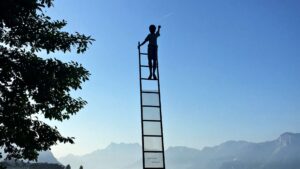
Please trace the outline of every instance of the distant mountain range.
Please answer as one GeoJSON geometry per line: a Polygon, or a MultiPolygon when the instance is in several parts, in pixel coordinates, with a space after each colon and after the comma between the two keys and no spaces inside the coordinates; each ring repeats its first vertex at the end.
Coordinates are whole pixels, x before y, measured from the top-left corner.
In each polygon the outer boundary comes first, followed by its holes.
{"type": "MultiPolygon", "coordinates": [[[[56,164],[60,164],[60,162],[56,159],[51,151],[42,151],[44,152],[40,152],[39,155],[37,162],[38,163],[45,163],[56,164]]],[[[3,157],[4,158],[0,159],[0,161],[4,161],[2,160],[6,157],[5,156],[3,149],[0,148],[0,153],[2,153],[3,157]]]]}
{"type": "MultiPolygon", "coordinates": [[[[171,147],[166,150],[166,168],[175,169],[300,169],[300,133],[284,133],[274,140],[260,143],[253,143],[245,141],[228,141],[217,146],[204,148],[201,150],[185,147],[175,146],[177,147],[171,147]]],[[[84,165],[84,169],[142,169],[141,150],[141,146],[138,144],[128,144],[122,143],[120,144],[112,143],[104,149],[95,151],[82,156],[76,156],[71,154],[57,160],[50,151],[41,152],[38,159],[38,163],[60,164],[60,162],[64,165],[70,164],[72,168],[79,168],[80,165],[84,165]]],[[[4,151],[0,149],[0,153],[4,151]]]]}
{"type": "MultiPolygon", "coordinates": [[[[254,143],[243,141],[228,141],[217,146],[204,148],[201,150],[185,147],[171,147],[166,150],[166,168],[175,169],[300,169],[300,133],[285,133],[275,140],[259,143],[254,143]]],[[[142,169],[141,152],[141,148],[139,144],[123,144],[125,143],[118,144],[112,143],[106,148],[101,150],[97,150],[91,153],[81,156],[69,155],[58,160],[65,165],[70,164],[74,168],[79,168],[80,165],[83,165],[85,169],[142,169]]]]}
{"type": "Polygon", "coordinates": [[[200,151],[191,149],[187,152],[184,147],[179,148],[177,147],[171,148],[166,152],[167,160],[166,164],[171,168],[177,169],[181,168],[188,169],[300,169],[300,134],[284,133],[278,139],[271,141],[260,143],[252,143],[244,141],[229,141],[217,146],[205,148],[200,151]],[[191,162],[186,163],[187,159],[191,162]]]}
{"type": "MultiPolygon", "coordinates": [[[[63,169],[65,168],[53,155],[51,151],[42,151],[44,152],[40,152],[39,155],[37,162],[33,161],[29,163],[18,160],[17,161],[13,160],[8,160],[0,159],[0,164],[1,166],[5,166],[8,169],[32,169],[30,168],[35,169],[33,168],[40,169],[63,169]]],[[[0,148],[0,152],[3,154],[5,159],[5,153],[4,155],[3,149],[0,148]]]]}
{"type": "Polygon", "coordinates": [[[40,152],[39,155],[37,162],[40,163],[47,163],[56,164],[60,164],[60,163],[54,156],[51,151],[42,151],[44,152],[40,152]]]}

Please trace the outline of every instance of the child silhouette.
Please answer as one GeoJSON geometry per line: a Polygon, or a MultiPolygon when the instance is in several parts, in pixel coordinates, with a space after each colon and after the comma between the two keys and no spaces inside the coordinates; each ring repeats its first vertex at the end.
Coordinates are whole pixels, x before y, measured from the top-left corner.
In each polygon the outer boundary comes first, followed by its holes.
{"type": "Polygon", "coordinates": [[[148,62],[150,75],[149,75],[148,79],[150,79],[153,77],[154,80],[158,79],[157,78],[155,74],[155,73],[157,66],[157,55],[158,57],[157,51],[158,47],[157,43],[157,39],[160,35],[160,30],[161,26],[159,24],[157,32],[156,30],[156,26],[154,25],[150,25],[149,28],[150,34],[148,34],[144,41],[137,47],[139,48],[147,42],[149,42],[148,45],[148,62]]]}

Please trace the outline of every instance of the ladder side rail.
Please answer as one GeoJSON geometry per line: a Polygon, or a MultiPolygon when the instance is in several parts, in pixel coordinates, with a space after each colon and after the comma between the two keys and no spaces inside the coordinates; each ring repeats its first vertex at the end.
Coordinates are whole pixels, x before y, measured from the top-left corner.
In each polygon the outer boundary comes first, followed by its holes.
{"type": "Polygon", "coordinates": [[[138,42],[138,46],[139,58],[139,74],[140,90],[140,100],[141,116],[141,124],[142,140],[142,148],[143,164],[143,169],[145,169],[145,157],[144,153],[145,155],[144,148],[144,133],[143,118],[143,108],[142,104],[143,106],[142,91],[142,80],[141,59],[140,43],[141,42],[138,42]]]}
{"type": "Polygon", "coordinates": [[[162,150],[163,154],[162,152],[163,160],[163,168],[165,169],[165,155],[164,142],[163,127],[162,112],[161,99],[160,86],[160,82],[159,69],[158,58],[157,61],[157,76],[158,84],[159,98],[159,102],[160,108],[159,106],[160,112],[160,117],[161,123],[160,121],[161,128],[161,132],[162,138],[161,136],[162,141],[161,139],[162,143],[162,150]]]}

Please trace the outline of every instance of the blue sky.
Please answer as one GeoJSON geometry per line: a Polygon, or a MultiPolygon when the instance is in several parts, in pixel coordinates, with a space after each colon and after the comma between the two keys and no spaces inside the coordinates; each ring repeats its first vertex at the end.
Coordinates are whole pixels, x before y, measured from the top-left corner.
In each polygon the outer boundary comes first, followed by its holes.
{"type": "Polygon", "coordinates": [[[60,1],[56,0],[53,8],[47,9],[47,14],[56,19],[64,19],[68,21],[68,26],[64,29],[71,32],[77,31],[91,36],[96,40],[87,52],[83,55],[57,53],[50,55],[66,61],[75,60],[83,64],[92,74],[89,81],[83,85],[83,90],[74,92],[73,96],[80,96],[88,101],[88,105],[74,117],[63,123],[51,122],[52,126],[56,124],[63,134],[76,137],[76,145],[60,145],[53,147],[53,152],[59,157],[70,153],[77,154],[84,154],[100,148],[104,148],[111,142],[140,143],[140,117],[137,42],[143,40],[148,33],[149,24],[162,24],[161,36],[158,41],[159,45],[159,55],[163,116],[166,147],[179,145],[200,148],[204,146],[213,146],[228,140],[246,140],[256,142],[274,139],[284,132],[300,132],[300,9],[300,1],[296,0],[225,0],[188,0],[182,1],[176,0],[97,0],[75,1],[68,0],[60,1]]]}

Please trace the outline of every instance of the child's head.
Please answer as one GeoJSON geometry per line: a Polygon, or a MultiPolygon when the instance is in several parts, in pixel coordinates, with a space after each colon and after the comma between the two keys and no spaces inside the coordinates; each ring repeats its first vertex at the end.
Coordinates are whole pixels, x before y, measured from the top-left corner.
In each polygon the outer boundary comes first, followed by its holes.
{"type": "Polygon", "coordinates": [[[150,33],[155,33],[156,29],[156,26],[152,24],[152,25],[149,26],[149,29],[150,33]]]}

